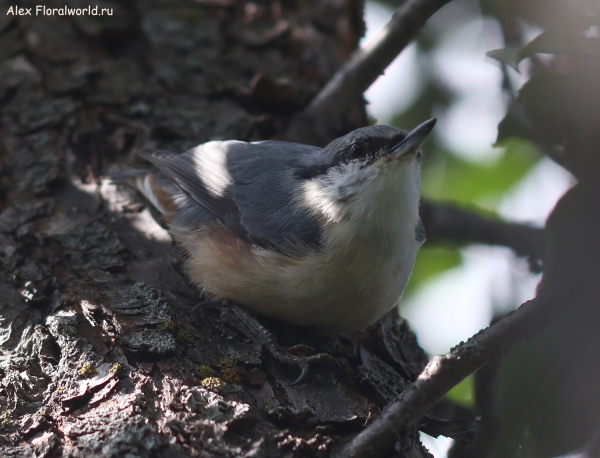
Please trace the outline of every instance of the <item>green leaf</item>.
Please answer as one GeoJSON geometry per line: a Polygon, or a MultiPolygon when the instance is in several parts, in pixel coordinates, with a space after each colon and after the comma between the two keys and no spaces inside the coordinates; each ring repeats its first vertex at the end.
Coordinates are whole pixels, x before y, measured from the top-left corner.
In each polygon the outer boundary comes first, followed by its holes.
{"type": "Polygon", "coordinates": [[[468,408],[473,408],[475,399],[474,392],[474,378],[473,374],[471,374],[448,392],[445,397],[456,404],[463,407],[468,408]]]}
{"type": "Polygon", "coordinates": [[[525,175],[540,158],[532,143],[526,140],[511,137],[503,142],[504,150],[498,159],[490,164],[476,164],[450,154],[436,156],[432,161],[424,167],[422,181],[422,195],[433,200],[446,200],[472,205],[473,202],[486,203],[489,209],[490,203],[495,204],[505,192],[522,179],[525,175]]]}

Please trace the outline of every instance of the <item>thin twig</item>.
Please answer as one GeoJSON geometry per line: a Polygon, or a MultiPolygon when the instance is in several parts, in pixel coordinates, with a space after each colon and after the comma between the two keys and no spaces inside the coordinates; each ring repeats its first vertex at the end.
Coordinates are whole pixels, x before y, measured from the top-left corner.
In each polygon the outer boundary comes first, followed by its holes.
{"type": "Polygon", "coordinates": [[[548,287],[535,298],[522,304],[519,309],[493,325],[481,331],[466,342],[454,348],[447,355],[434,357],[415,382],[370,425],[352,440],[341,447],[333,454],[334,458],[375,458],[387,456],[393,449],[398,437],[402,437],[406,431],[415,428],[416,424],[428,411],[437,402],[454,386],[489,361],[504,354],[516,344],[535,335],[556,320],[558,311],[573,299],[572,292],[597,276],[597,271],[592,275],[578,271],[548,287]]]}
{"type": "Polygon", "coordinates": [[[420,213],[427,236],[429,241],[440,240],[449,240],[460,243],[477,243],[510,247],[518,257],[527,257],[532,271],[540,272],[544,248],[543,229],[521,224],[507,222],[483,217],[467,210],[461,209],[451,204],[437,203],[424,200],[421,204],[420,213]]]}
{"type": "Polygon", "coordinates": [[[388,24],[368,46],[355,52],[348,62],[343,66],[336,73],[314,98],[305,110],[292,121],[286,136],[286,140],[322,145],[345,132],[338,132],[341,120],[351,104],[357,100],[411,41],[432,15],[451,0],[406,0],[394,14],[388,24]]]}

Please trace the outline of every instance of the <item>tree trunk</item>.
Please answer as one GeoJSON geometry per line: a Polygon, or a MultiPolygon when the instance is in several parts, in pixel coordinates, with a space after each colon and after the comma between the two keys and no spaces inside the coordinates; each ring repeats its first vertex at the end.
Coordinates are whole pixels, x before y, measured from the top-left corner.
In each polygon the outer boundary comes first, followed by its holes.
{"type": "MultiPolygon", "coordinates": [[[[344,336],[263,320],[285,347],[305,343],[317,352],[329,352],[340,365],[312,367],[306,382],[290,387],[299,369],[282,365],[212,308],[190,316],[199,294],[180,273],[177,247],[134,192],[101,179],[102,174],[132,165],[134,148],[151,145],[179,152],[210,139],[256,140],[282,137],[291,115],[301,109],[356,47],[363,30],[362,0],[260,1],[255,3],[232,0],[98,2],[105,16],[45,14],[32,2],[20,2],[18,8],[32,8],[31,15],[4,14],[15,4],[0,0],[0,261],[0,454],[4,456],[328,456],[336,445],[354,436],[419,373],[426,359],[408,328],[390,315],[367,334],[344,336]]],[[[397,456],[426,456],[415,429],[398,441],[397,456]]],[[[358,100],[343,121],[345,132],[366,124],[363,100],[358,100]]],[[[88,8],[90,2],[47,0],[44,8],[88,8]]]]}

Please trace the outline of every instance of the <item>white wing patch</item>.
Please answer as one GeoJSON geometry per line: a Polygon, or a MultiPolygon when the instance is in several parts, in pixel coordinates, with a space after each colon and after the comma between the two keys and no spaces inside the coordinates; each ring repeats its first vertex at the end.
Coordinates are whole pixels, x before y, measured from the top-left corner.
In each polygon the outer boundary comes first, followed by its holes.
{"type": "Polygon", "coordinates": [[[374,166],[364,171],[360,169],[360,164],[354,163],[348,163],[339,168],[332,168],[327,174],[308,181],[302,185],[302,195],[299,200],[303,207],[310,208],[323,214],[327,220],[334,222],[340,222],[344,217],[348,215],[349,207],[344,203],[347,199],[352,197],[360,191],[364,194],[364,182],[372,179],[378,172],[374,166]]]}
{"type": "Polygon", "coordinates": [[[192,156],[194,158],[197,174],[207,191],[216,197],[223,197],[227,188],[233,184],[233,180],[227,168],[227,156],[225,153],[224,142],[218,141],[212,141],[198,146],[194,149],[198,152],[192,156]]]}
{"type": "Polygon", "coordinates": [[[327,220],[335,222],[339,222],[344,215],[343,207],[336,201],[334,197],[329,194],[327,188],[323,187],[319,180],[310,180],[302,185],[302,197],[299,199],[302,206],[308,208],[318,210],[324,215],[327,220]]]}

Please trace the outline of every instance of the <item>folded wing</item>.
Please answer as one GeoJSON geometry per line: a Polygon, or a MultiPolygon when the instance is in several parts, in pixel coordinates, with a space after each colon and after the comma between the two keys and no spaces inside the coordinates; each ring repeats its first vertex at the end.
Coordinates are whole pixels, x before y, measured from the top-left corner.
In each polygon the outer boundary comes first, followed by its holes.
{"type": "Polygon", "coordinates": [[[312,156],[319,153],[320,148],[297,144],[271,141],[252,143],[227,141],[206,143],[179,155],[159,150],[145,149],[139,154],[158,168],[189,199],[216,218],[232,233],[249,243],[266,248],[270,248],[289,255],[300,255],[320,249],[321,233],[319,223],[310,210],[301,206],[297,197],[301,184],[295,172],[309,162],[312,156]]]}

